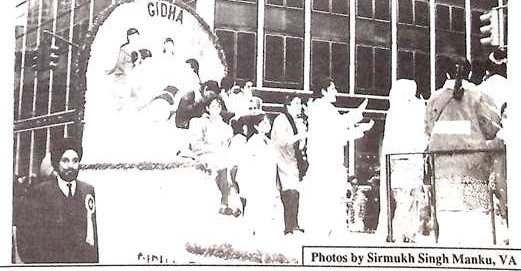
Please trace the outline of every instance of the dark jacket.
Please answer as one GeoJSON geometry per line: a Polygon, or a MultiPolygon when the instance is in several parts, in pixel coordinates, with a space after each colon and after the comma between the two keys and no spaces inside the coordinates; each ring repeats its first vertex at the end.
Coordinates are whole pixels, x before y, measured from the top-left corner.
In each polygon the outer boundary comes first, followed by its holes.
{"type": "Polygon", "coordinates": [[[18,232],[20,257],[24,263],[98,263],[98,246],[94,188],[85,182],[77,181],[75,193],[70,199],[65,196],[59,188],[57,179],[42,182],[33,188],[28,197],[28,201],[25,207],[26,217],[25,222],[20,227],[18,232]],[[88,210],[91,214],[94,240],[93,246],[87,242],[87,224],[88,210]],[[86,200],[88,198],[93,200],[86,200]]]}

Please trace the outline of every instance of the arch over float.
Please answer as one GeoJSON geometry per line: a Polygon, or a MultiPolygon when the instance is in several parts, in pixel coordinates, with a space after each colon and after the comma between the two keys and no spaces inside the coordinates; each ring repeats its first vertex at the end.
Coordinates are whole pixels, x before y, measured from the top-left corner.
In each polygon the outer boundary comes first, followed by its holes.
{"type": "MultiPolygon", "coordinates": [[[[163,133],[158,126],[148,127],[148,123],[138,121],[141,110],[151,98],[167,86],[171,85],[183,91],[191,86],[186,80],[193,75],[191,70],[187,68],[186,60],[192,58],[197,59],[200,67],[199,76],[201,81],[212,80],[219,81],[228,71],[224,52],[216,36],[205,21],[189,6],[179,1],[169,0],[123,0],[109,6],[96,17],[81,46],[76,65],[77,71],[72,83],[78,94],[78,119],[81,123],[82,138],[86,152],[86,163],[116,162],[117,159],[107,157],[101,154],[103,147],[109,147],[108,152],[119,152],[117,145],[132,142],[128,137],[137,132],[149,131],[142,140],[149,142],[158,140],[157,135],[163,133]],[[167,39],[173,40],[173,56],[166,54],[167,39]],[[97,146],[101,139],[107,141],[105,146],[97,146]],[[129,36],[131,32],[138,35],[129,36]],[[150,134],[155,138],[147,138],[150,134]]],[[[138,149],[132,159],[147,158],[138,149]]]]}

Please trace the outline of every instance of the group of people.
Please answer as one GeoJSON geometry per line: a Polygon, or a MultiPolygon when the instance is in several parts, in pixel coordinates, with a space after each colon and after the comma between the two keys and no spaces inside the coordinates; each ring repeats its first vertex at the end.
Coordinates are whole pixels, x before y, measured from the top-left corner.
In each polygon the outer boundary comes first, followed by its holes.
{"type": "MultiPolygon", "coordinates": [[[[278,114],[262,111],[262,101],[255,93],[253,82],[247,81],[240,87],[233,78],[225,77],[219,82],[212,80],[202,82],[198,76],[199,62],[193,58],[183,62],[189,70],[190,79],[178,84],[173,80],[144,102],[136,87],[128,89],[134,110],[144,112],[152,122],[170,122],[188,134],[186,145],[177,155],[186,155],[200,161],[215,184],[209,183],[221,197],[215,212],[245,220],[249,235],[260,236],[306,233],[320,237],[342,237],[347,231],[348,178],[344,160],[344,147],[348,141],[362,137],[374,124],[373,120],[365,121],[362,113],[367,105],[367,99],[344,115],[334,105],[338,94],[333,78],[324,78],[314,87],[311,100],[295,92],[285,95],[282,111],[278,114]]],[[[426,104],[415,97],[416,85],[414,81],[402,79],[394,82],[390,95],[382,149],[382,154],[416,153],[431,152],[435,166],[435,182],[425,180],[425,155],[401,157],[393,166],[391,187],[386,187],[387,181],[378,182],[381,192],[389,191],[394,205],[388,216],[379,215],[378,231],[387,230],[391,222],[394,230],[394,240],[412,242],[427,228],[437,224],[440,238],[467,245],[476,237],[467,235],[469,225],[485,234],[488,213],[491,205],[489,194],[491,185],[499,201],[501,216],[506,220],[507,214],[505,173],[490,168],[500,168],[504,163],[499,156],[492,157],[489,167],[483,167],[489,155],[480,151],[504,146],[496,137],[502,129],[502,115],[506,109],[505,96],[489,80],[501,81],[501,64],[495,63],[483,83],[478,86],[469,82],[471,66],[467,60],[454,58],[447,73],[448,79],[444,86],[432,95],[426,104]],[[434,204],[437,208],[435,214],[423,207],[434,204]]],[[[66,138],[51,149],[50,162],[54,173],[32,191],[28,223],[19,230],[22,243],[28,244],[19,251],[27,262],[98,262],[94,188],[76,179],[83,151],[80,142],[66,138]]],[[[128,71],[152,56],[149,50],[127,48],[134,36],[140,33],[135,29],[128,29],[126,44],[122,45],[118,63],[107,74],[113,76],[116,82],[125,82],[128,71]]],[[[381,211],[392,205],[384,192],[380,193],[381,211]]],[[[164,40],[164,54],[173,54],[173,39],[164,40]]]]}
{"type": "MultiPolygon", "coordinates": [[[[232,85],[229,92],[225,87],[221,93],[202,94],[206,97],[201,117],[191,117],[188,125],[191,139],[189,147],[195,157],[205,164],[210,174],[215,180],[221,194],[219,213],[226,215],[243,216],[247,223],[250,233],[256,235],[287,234],[302,233],[304,224],[309,233],[327,235],[340,234],[346,230],[346,208],[347,170],[344,165],[343,147],[349,139],[359,138],[372,127],[373,122],[361,123],[363,110],[367,103],[363,102],[360,107],[345,115],[341,115],[333,104],[336,100],[337,91],[333,79],[327,78],[317,87],[312,100],[308,101],[306,106],[304,97],[295,93],[286,94],[282,112],[273,119],[259,107],[263,101],[248,94],[251,82],[246,82],[242,88],[232,85]],[[241,99],[234,98],[240,91],[244,93],[241,99]],[[239,108],[232,112],[228,108],[239,108]]],[[[228,79],[223,79],[221,84],[226,83],[228,79]]]]}
{"type": "MultiPolygon", "coordinates": [[[[387,183],[383,181],[381,191],[390,191],[390,203],[386,193],[381,193],[382,208],[391,208],[390,216],[380,216],[379,231],[383,234],[387,234],[388,241],[409,242],[416,242],[424,236],[433,233],[439,243],[471,245],[480,242],[490,244],[496,238],[493,199],[492,194],[496,198],[500,216],[499,224],[506,226],[507,219],[506,185],[504,155],[505,145],[501,137],[504,129],[507,91],[505,87],[506,75],[506,64],[497,60],[491,54],[486,74],[480,78],[478,85],[471,82],[471,78],[476,79],[476,73],[469,61],[458,57],[451,58],[446,80],[444,86],[433,93],[426,103],[415,97],[416,85],[412,80],[401,79],[394,83],[390,95],[390,107],[386,120],[382,150],[383,155],[390,154],[391,178],[390,187],[386,188],[387,183]],[[479,238],[475,234],[492,237],[479,238]],[[407,133],[403,132],[403,127],[407,127],[407,133]],[[392,229],[391,234],[383,232],[392,229]],[[475,230],[469,231],[469,226],[475,230]]],[[[508,242],[503,235],[501,242],[508,242]]]]}
{"type": "MultiPolygon", "coordinates": [[[[255,235],[271,231],[280,231],[289,234],[303,231],[297,218],[300,211],[303,223],[310,232],[328,235],[346,230],[346,208],[347,170],[344,164],[344,147],[348,140],[358,138],[371,128],[374,122],[358,123],[363,119],[362,112],[368,101],[363,101],[360,107],[342,116],[335,106],[337,90],[331,78],[322,80],[315,89],[312,99],[305,105],[304,97],[294,94],[285,97],[283,112],[273,119],[273,115],[262,111],[262,100],[254,94],[253,82],[247,81],[240,87],[233,78],[225,77],[219,82],[212,80],[202,82],[199,76],[199,62],[195,59],[187,59],[182,69],[189,72],[179,72],[175,77],[166,75],[159,92],[150,91],[151,86],[142,87],[144,82],[128,83],[128,74],[144,64],[152,56],[134,42],[139,33],[136,29],[128,29],[127,42],[121,46],[120,57],[114,68],[107,73],[117,82],[127,81],[120,86],[131,89],[123,104],[147,122],[174,124],[178,129],[176,140],[182,143],[177,155],[192,157],[205,165],[207,171],[215,181],[221,194],[219,213],[244,217],[255,235]]],[[[166,38],[163,53],[171,58],[161,57],[171,63],[175,63],[174,40],[166,38]]],[[[179,70],[179,66],[171,68],[165,70],[179,70]]]]}

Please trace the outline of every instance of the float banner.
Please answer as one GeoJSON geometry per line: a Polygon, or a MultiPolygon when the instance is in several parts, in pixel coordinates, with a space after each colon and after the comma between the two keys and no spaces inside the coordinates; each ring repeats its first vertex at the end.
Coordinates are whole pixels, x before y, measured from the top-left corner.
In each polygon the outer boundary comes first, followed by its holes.
{"type": "Polygon", "coordinates": [[[491,249],[479,248],[457,248],[425,247],[346,247],[348,246],[337,247],[304,246],[302,253],[302,262],[304,266],[354,267],[362,267],[425,268],[457,268],[487,270],[519,270],[521,266],[521,249],[509,249],[495,248],[491,249]]]}

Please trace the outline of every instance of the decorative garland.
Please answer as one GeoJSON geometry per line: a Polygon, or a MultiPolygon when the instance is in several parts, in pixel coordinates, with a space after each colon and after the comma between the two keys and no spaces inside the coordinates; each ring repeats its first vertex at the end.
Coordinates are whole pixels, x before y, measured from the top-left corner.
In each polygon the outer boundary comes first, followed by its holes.
{"type": "Polygon", "coordinates": [[[188,242],[185,246],[186,251],[193,254],[202,256],[207,257],[215,257],[220,258],[226,260],[234,260],[250,262],[256,263],[273,264],[295,264],[299,262],[295,259],[289,259],[284,255],[280,253],[264,253],[258,249],[254,252],[250,252],[245,250],[239,250],[234,248],[231,244],[227,243],[219,245],[211,245],[206,247],[196,243],[192,244],[188,242]]]}
{"type": "Polygon", "coordinates": [[[154,162],[146,162],[124,163],[101,163],[87,164],[83,164],[79,167],[83,170],[125,170],[136,169],[144,171],[159,170],[169,170],[173,169],[194,167],[195,169],[207,172],[209,171],[207,165],[198,161],[190,159],[186,159],[186,161],[177,161],[168,163],[154,162]]]}

